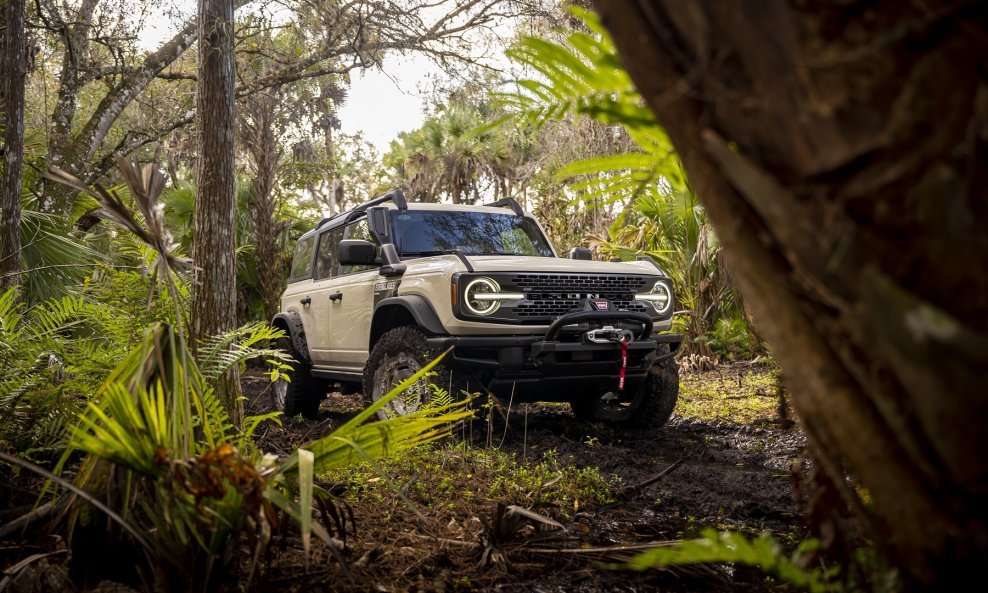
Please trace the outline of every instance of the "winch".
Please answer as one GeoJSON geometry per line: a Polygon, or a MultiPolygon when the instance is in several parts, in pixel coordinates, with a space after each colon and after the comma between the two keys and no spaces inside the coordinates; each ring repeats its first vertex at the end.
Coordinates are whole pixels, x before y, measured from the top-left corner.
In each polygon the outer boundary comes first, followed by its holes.
{"type": "Polygon", "coordinates": [[[585,333],[586,339],[590,342],[601,344],[606,343],[622,343],[626,344],[632,342],[634,338],[632,331],[625,329],[616,328],[612,326],[605,326],[602,328],[590,330],[585,333]]]}

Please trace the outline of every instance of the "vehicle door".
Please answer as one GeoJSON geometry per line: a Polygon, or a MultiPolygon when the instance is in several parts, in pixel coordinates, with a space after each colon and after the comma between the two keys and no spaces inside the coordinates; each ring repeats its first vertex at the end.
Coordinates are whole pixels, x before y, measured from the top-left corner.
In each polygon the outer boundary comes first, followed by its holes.
{"type": "Polygon", "coordinates": [[[329,296],[333,293],[338,279],[339,244],[343,237],[344,230],[341,225],[321,232],[318,237],[312,274],[312,283],[306,297],[311,300],[306,306],[309,312],[309,323],[305,323],[306,318],[303,318],[310,356],[314,364],[325,366],[333,364],[330,349],[330,341],[334,326],[338,321],[333,318],[334,312],[329,296]]]}
{"type": "MultiPolygon", "coordinates": [[[[378,264],[361,266],[339,266],[339,282],[335,284],[334,294],[338,297],[331,304],[333,319],[344,320],[334,325],[330,340],[331,356],[334,361],[344,366],[362,370],[368,357],[369,339],[374,303],[373,294],[374,283],[380,279],[378,264]]],[[[345,226],[344,239],[369,241],[379,246],[379,241],[370,231],[367,218],[363,217],[345,226]]]]}
{"type": "Polygon", "coordinates": [[[311,308],[312,275],[313,275],[314,254],[317,238],[314,234],[307,237],[300,239],[296,246],[286,289],[282,296],[280,311],[293,312],[298,314],[306,331],[315,324],[311,308]]]}

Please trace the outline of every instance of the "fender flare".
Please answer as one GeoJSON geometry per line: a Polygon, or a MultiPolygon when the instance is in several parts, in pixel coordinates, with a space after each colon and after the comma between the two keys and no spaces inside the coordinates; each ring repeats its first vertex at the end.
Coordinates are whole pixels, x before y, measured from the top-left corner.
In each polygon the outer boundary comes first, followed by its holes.
{"type": "Polygon", "coordinates": [[[271,323],[272,327],[283,329],[289,334],[293,348],[297,354],[303,358],[306,363],[311,364],[311,360],[307,345],[304,327],[301,319],[298,313],[294,312],[283,312],[275,315],[271,323]]]}
{"type": "Polygon", "coordinates": [[[387,330],[381,327],[385,308],[391,314],[398,308],[404,309],[410,315],[417,325],[435,335],[446,335],[447,333],[430,303],[423,297],[419,295],[405,295],[382,299],[375,307],[371,325],[370,346],[372,348],[377,339],[387,330]]]}

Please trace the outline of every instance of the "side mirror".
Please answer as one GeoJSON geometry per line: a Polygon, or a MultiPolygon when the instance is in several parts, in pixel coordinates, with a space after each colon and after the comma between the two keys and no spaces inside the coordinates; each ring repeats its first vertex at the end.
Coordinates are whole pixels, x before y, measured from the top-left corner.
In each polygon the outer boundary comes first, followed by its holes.
{"type": "Polygon", "coordinates": [[[340,264],[344,266],[360,265],[375,265],[377,258],[377,246],[369,241],[348,239],[340,241],[340,264]]]}
{"type": "Polygon", "coordinates": [[[588,248],[584,247],[575,247],[570,251],[569,256],[570,259],[581,260],[592,260],[592,250],[588,248]]]}

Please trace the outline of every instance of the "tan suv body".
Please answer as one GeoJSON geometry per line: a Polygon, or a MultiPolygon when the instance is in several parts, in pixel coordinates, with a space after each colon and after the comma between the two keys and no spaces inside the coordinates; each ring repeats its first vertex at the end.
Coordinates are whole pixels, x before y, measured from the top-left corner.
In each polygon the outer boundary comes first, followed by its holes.
{"type": "MultiPolygon", "coordinates": [[[[273,323],[291,335],[285,344],[297,358],[291,382],[276,389],[275,404],[286,412],[314,416],[330,382],[357,390],[374,400],[442,351],[450,350],[434,383],[454,394],[480,391],[516,401],[569,401],[579,416],[621,424],[654,426],[666,422],[678,395],[678,376],[672,358],[683,337],[669,332],[674,304],[671,282],[653,261],[603,262],[558,257],[537,221],[510,199],[484,206],[407,203],[397,191],[325,221],[298,241],[287,288],[273,323]]],[[[392,414],[415,410],[432,391],[422,386],[387,411],[392,414]]]]}

